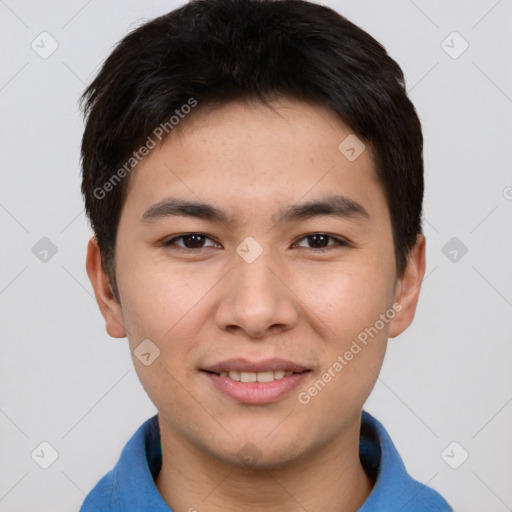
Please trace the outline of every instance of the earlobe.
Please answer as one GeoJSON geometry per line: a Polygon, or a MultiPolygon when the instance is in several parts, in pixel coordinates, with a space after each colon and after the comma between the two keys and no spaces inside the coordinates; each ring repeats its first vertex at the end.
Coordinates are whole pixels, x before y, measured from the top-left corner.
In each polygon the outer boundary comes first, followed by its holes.
{"type": "Polygon", "coordinates": [[[403,332],[413,321],[425,272],[425,258],[426,240],[424,236],[419,234],[415,245],[410,252],[407,265],[403,275],[397,282],[395,296],[395,303],[399,304],[401,308],[390,324],[389,337],[392,338],[397,336],[403,332]]]}
{"type": "Polygon", "coordinates": [[[108,278],[103,269],[100,251],[96,237],[92,237],[88,243],[86,263],[86,267],[87,273],[91,282],[100,311],[105,320],[107,333],[112,337],[117,338],[122,338],[126,336],[126,330],[125,328],[120,304],[117,302],[108,278]]]}

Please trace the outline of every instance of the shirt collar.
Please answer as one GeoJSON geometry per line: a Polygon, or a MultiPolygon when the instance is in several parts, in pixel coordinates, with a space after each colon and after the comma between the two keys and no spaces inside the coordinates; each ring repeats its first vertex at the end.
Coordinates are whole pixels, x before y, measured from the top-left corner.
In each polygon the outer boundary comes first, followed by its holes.
{"type": "Polygon", "coordinates": [[[407,472],[404,464],[389,435],[381,423],[364,410],[362,416],[360,443],[360,455],[361,461],[367,473],[375,475],[376,481],[372,492],[358,512],[451,512],[452,509],[442,496],[433,489],[413,479],[407,472]]]}
{"type": "MultiPolygon", "coordinates": [[[[87,498],[81,512],[92,512],[97,509],[84,507],[87,502],[101,509],[116,512],[134,512],[142,509],[154,512],[172,512],[159,493],[154,481],[160,470],[162,456],[160,435],[157,414],[142,424],[126,445],[115,468],[105,476],[87,498]],[[109,494],[111,503],[109,509],[104,508],[109,494]]],[[[410,477],[394,445],[384,427],[367,412],[363,410],[362,417],[360,443],[360,457],[364,468],[375,481],[373,490],[358,512],[448,512],[452,510],[445,500],[434,490],[410,477]]]]}

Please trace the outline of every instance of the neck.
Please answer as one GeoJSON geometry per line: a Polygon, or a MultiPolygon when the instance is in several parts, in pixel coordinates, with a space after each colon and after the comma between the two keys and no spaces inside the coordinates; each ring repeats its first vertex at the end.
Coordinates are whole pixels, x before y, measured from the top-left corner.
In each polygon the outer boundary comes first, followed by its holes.
{"type": "Polygon", "coordinates": [[[249,469],[241,469],[216,458],[192,445],[171,430],[160,424],[162,447],[162,466],[155,483],[164,500],[173,510],[180,511],[232,512],[236,511],[253,512],[264,510],[268,512],[303,512],[310,509],[319,512],[357,512],[372,491],[373,483],[364,471],[359,458],[359,437],[360,421],[345,431],[343,436],[322,447],[312,450],[312,454],[276,467],[249,469]]]}

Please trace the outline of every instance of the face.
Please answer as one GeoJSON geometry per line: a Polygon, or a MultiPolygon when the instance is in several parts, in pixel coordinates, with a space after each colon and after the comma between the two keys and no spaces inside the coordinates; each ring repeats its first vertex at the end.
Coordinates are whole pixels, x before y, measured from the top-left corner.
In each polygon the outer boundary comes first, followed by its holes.
{"type": "Polygon", "coordinates": [[[412,321],[424,267],[424,239],[420,238],[404,277],[396,279],[391,224],[384,193],[374,171],[369,147],[356,158],[341,144],[351,133],[330,110],[285,98],[274,104],[274,110],[255,102],[233,102],[208,112],[195,112],[160,146],[154,149],[132,174],[120,219],[116,249],[116,271],[120,305],[108,294],[95,243],[89,243],[88,270],[111,336],[127,336],[138,377],[159,412],[162,434],[216,459],[237,465],[248,460],[269,467],[314,453],[333,442],[358,421],[363,404],[374,385],[384,357],[388,337],[398,335],[412,321]]]}

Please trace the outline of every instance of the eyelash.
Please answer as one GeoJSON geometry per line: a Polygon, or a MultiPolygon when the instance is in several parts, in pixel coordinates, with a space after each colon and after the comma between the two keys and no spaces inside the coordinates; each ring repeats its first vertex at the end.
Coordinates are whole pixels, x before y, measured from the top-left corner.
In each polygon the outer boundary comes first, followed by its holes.
{"type": "MultiPolygon", "coordinates": [[[[313,236],[319,235],[324,236],[330,239],[334,240],[335,243],[322,248],[310,248],[306,247],[306,249],[310,249],[316,252],[326,252],[336,247],[349,247],[350,245],[346,240],[321,232],[317,232],[302,236],[294,245],[295,245],[303,240],[313,236]]],[[[205,234],[196,232],[193,232],[180,235],[168,240],[164,241],[162,245],[168,247],[175,246],[178,250],[193,251],[198,251],[206,248],[204,247],[196,248],[196,249],[179,246],[175,245],[175,241],[194,235],[207,238],[214,241],[212,238],[205,234]]]]}

